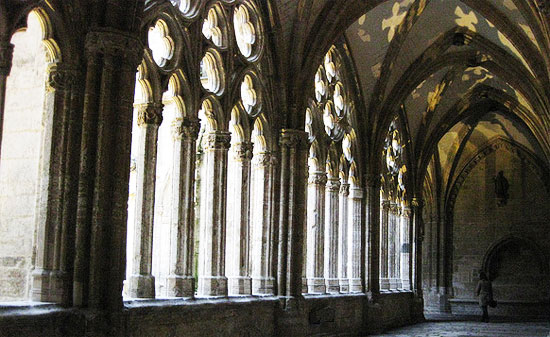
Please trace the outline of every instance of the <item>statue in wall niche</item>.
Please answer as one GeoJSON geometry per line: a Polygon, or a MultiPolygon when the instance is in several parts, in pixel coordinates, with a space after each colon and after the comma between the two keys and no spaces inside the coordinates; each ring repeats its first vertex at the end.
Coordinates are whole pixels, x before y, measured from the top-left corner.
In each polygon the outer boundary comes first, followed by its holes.
{"type": "Polygon", "coordinates": [[[494,180],[495,188],[495,192],[498,206],[503,206],[507,204],[507,201],[509,197],[508,193],[509,185],[508,180],[504,177],[504,173],[503,171],[499,171],[497,176],[493,178],[494,180]]]}

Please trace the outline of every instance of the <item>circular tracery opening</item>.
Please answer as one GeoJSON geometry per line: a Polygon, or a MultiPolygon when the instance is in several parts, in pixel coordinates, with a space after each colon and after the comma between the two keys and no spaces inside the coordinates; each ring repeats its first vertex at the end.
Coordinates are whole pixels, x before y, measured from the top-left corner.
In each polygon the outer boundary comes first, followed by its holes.
{"type": "Polygon", "coordinates": [[[200,66],[200,78],[203,88],[212,93],[219,95],[223,94],[224,80],[224,71],[222,63],[218,53],[213,50],[209,50],[204,56],[201,61],[200,66]]]}
{"type": "Polygon", "coordinates": [[[173,40],[170,36],[168,27],[166,23],[162,20],[158,20],[154,26],[150,27],[148,34],[148,45],[152,52],[153,59],[158,66],[163,67],[166,65],[169,60],[171,60],[174,54],[174,44],[173,40]]]}
{"type": "Polygon", "coordinates": [[[208,11],[207,15],[203,22],[202,29],[202,33],[204,37],[212,42],[216,46],[220,48],[225,48],[224,28],[224,24],[223,20],[221,16],[216,9],[216,7],[211,7],[208,11]]]}
{"type": "Polygon", "coordinates": [[[248,8],[244,4],[236,7],[234,11],[234,26],[235,34],[237,45],[241,53],[244,57],[249,58],[253,56],[253,48],[256,43],[257,39],[257,28],[251,19],[251,15],[248,8]]]}

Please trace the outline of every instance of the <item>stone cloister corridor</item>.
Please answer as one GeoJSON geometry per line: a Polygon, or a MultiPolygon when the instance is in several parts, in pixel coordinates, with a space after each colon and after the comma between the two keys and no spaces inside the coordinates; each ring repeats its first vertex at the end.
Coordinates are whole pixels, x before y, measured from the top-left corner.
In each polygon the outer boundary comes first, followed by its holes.
{"type": "Polygon", "coordinates": [[[550,0],[0,0],[0,336],[148,337],[219,336],[548,336],[550,315],[550,0]],[[489,309],[490,323],[478,323],[481,314],[476,289],[482,273],[488,275],[497,307],[489,309]]]}

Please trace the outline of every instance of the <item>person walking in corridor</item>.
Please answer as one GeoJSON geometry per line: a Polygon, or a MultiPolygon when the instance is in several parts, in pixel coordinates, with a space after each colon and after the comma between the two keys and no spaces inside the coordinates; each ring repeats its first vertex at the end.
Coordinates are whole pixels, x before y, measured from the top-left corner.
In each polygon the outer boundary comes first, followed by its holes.
{"type": "Polygon", "coordinates": [[[493,296],[492,285],[485,272],[481,271],[480,274],[480,279],[477,285],[476,290],[476,295],[479,299],[479,304],[483,311],[483,315],[481,321],[484,322],[489,322],[488,310],[488,306],[493,300],[493,296]]]}

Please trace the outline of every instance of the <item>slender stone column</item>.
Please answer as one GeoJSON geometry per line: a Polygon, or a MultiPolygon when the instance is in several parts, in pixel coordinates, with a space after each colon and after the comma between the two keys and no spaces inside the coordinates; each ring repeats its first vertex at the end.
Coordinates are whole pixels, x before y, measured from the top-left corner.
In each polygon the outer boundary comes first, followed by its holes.
{"type": "Polygon", "coordinates": [[[412,272],[413,276],[413,289],[418,300],[422,301],[423,294],[422,287],[422,244],[424,233],[422,214],[423,202],[422,198],[414,197],[411,202],[411,206],[413,221],[414,244],[412,253],[414,257],[414,263],[412,272]]]}
{"type": "Polygon", "coordinates": [[[361,251],[362,249],[361,244],[362,234],[361,232],[363,189],[356,186],[351,186],[349,194],[349,198],[348,205],[349,209],[348,214],[349,219],[348,224],[348,241],[349,247],[348,264],[349,290],[353,293],[361,292],[363,290],[361,274],[361,251]]]}
{"type": "Polygon", "coordinates": [[[388,224],[388,270],[390,285],[390,289],[397,289],[398,287],[397,260],[398,256],[397,249],[397,245],[399,241],[398,222],[399,217],[398,212],[398,205],[391,201],[390,206],[388,224]]]}
{"type": "Polygon", "coordinates": [[[136,164],[137,177],[136,204],[136,210],[134,230],[134,238],[132,274],[129,278],[129,292],[131,298],[155,298],[155,279],[152,273],[153,237],[155,193],[158,129],[162,119],[162,105],[152,103],[137,106],[138,112],[139,143],[136,164]]]}
{"type": "Polygon", "coordinates": [[[166,297],[194,297],[194,279],[193,274],[194,268],[194,185],[196,145],[200,124],[197,119],[187,118],[179,118],[174,121],[172,126],[173,140],[173,160],[172,197],[173,201],[170,216],[170,241],[169,274],[166,281],[166,297]]]}
{"type": "Polygon", "coordinates": [[[279,143],[281,154],[280,189],[279,243],[278,252],[278,277],[277,292],[280,296],[293,297],[301,297],[302,285],[302,273],[304,253],[303,241],[306,209],[305,205],[307,168],[307,133],[301,130],[285,129],[281,131],[279,143]]]}
{"type": "Polygon", "coordinates": [[[228,295],[227,280],[225,274],[226,218],[227,176],[227,155],[230,144],[230,132],[215,131],[205,135],[203,139],[203,147],[204,151],[201,195],[200,216],[199,271],[198,296],[224,296],[228,295]]]}
{"type": "Polygon", "coordinates": [[[367,216],[369,234],[368,241],[368,259],[365,259],[368,265],[364,268],[369,271],[366,276],[368,280],[368,288],[370,295],[379,293],[380,289],[380,268],[381,258],[380,254],[381,238],[381,226],[380,222],[381,218],[380,203],[380,176],[373,174],[366,175],[367,191],[367,208],[366,212],[367,216]]]}
{"type": "Polygon", "coordinates": [[[389,278],[388,262],[389,260],[389,249],[388,245],[389,235],[389,220],[390,202],[387,200],[383,200],[382,203],[380,226],[380,289],[385,290],[390,289],[389,278]]]}
{"type": "Polygon", "coordinates": [[[270,295],[274,294],[274,278],[272,273],[273,231],[271,218],[273,187],[272,171],[273,161],[273,154],[266,152],[254,154],[252,161],[252,171],[251,230],[251,248],[250,261],[252,281],[252,294],[257,295],[270,295]]]}
{"type": "Polygon", "coordinates": [[[411,209],[407,206],[403,206],[401,213],[401,233],[402,243],[400,251],[401,253],[400,268],[400,272],[402,284],[402,288],[405,290],[411,290],[410,275],[410,235],[409,233],[410,231],[411,209]]]}
{"type": "Polygon", "coordinates": [[[249,268],[249,248],[250,238],[249,234],[250,230],[249,225],[250,199],[250,164],[252,157],[252,144],[247,142],[232,144],[230,152],[233,156],[233,160],[229,163],[229,167],[228,171],[231,176],[228,180],[227,213],[227,228],[226,273],[228,280],[228,291],[229,295],[247,295],[251,294],[251,280],[249,268]]]}
{"type": "Polygon", "coordinates": [[[347,273],[348,269],[348,203],[349,189],[350,185],[346,182],[340,184],[339,199],[339,213],[338,250],[338,266],[339,288],[341,293],[349,293],[349,279],[347,273]]]}
{"type": "Polygon", "coordinates": [[[7,78],[10,73],[12,64],[13,51],[14,45],[6,41],[0,41],[0,149],[1,151],[3,124],[3,120],[5,105],[6,84],[7,78]]]}
{"type": "Polygon", "coordinates": [[[340,289],[338,277],[338,262],[339,218],[339,198],[340,182],[338,177],[330,177],[327,181],[325,193],[325,220],[324,265],[326,292],[329,293],[339,293],[340,289]]]}
{"type": "Polygon", "coordinates": [[[308,289],[308,293],[315,294],[322,294],[326,292],[324,273],[324,251],[325,229],[325,186],[327,181],[326,172],[318,171],[316,172],[311,172],[308,179],[307,210],[307,258],[306,273],[308,289]]]}

